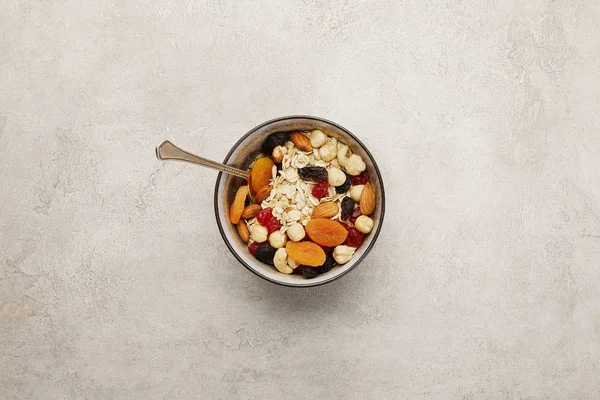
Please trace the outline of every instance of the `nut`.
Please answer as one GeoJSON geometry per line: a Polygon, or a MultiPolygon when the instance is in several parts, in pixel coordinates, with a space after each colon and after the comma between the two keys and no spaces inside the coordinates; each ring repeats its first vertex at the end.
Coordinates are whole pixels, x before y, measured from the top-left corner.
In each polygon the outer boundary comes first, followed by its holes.
{"type": "Polygon", "coordinates": [[[322,146],[327,142],[327,135],[325,135],[322,131],[318,130],[314,130],[311,135],[310,142],[314,149],[322,146]]]}
{"type": "Polygon", "coordinates": [[[338,264],[344,264],[351,260],[356,250],[356,248],[347,246],[345,245],[336,246],[333,252],[333,256],[335,260],[338,264]]]}
{"type": "Polygon", "coordinates": [[[329,218],[333,217],[338,214],[339,210],[339,206],[337,202],[330,201],[332,202],[325,202],[320,204],[314,208],[311,217],[314,218],[329,218]]]}
{"type": "Polygon", "coordinates": [[[308,137],[300,132],[295,132],[290,135],[290,138],[296,147],[302,151],[307,152],[309,152],[313,150],[312,146],[308,137]]]}
{"type": "Polygon", "coordinates": [[[356,229],[361,232],[365,234],[367,234],[371,232],[373,228],[374,224],[374,221],[369,217],[365,215],[361,215],[356,219],[355,224],[356,229]]]}
{"type": "Polygon", "coordinates": [[[288,265],[288,261],[287,250],[284,248],[279,248],[276,252],[273,260],[274,264],[278,271],[284,274],[290,274],[293,272],[293,268],[288,265]]]}
{"type": "Polygon", "coordinates": [[[237,224],[240,221],[241,215],[244,209],[244,205],[248,194],[248,186],[244,185],[239,187],[237,191],[233,202],[230,207],[230,220],[233,224],[237,224]]]}
{"type": "Polygon", "coordinates": [[[272,189],[272,185],[268,185],[264,186],[256,193],[255,198],[256,203],[260,203],[269,197],[270,194],[272,189]]]}
{"type": "Polygon", "coordinates": [[[366,169],[366,164],[359,155],[353,154],[345,161],[344,165],[347,172],[351,175],[355,176],[359,174],[366,169]]]}
{"type": "Polygon", "coordinates": [[[368,215],[372,214],[375,209],[376,201],[375,192],[369,182],[364,187],[361,194],[360,203],[360,210],[363,215],[368,215]]]}
{"type": "Polygon", "coordinates": [[[323,146],[319,149],[319,154],[322,160],[326,162],[331,162],[335,157],[336,159],[337,151],[336,145],[330,142],[323,146]]]}
{"type": "Polygon", "coordinates": [[[288,228],[287,233],[289,239],[293,241],[301,241],[305,236],[305,230],[302,224],[298,223],[294,223],[288,228]]]}
{"type": "Polygon", "coordinates": [[[357,186],[352,186],[350,189],[350,195],[352,199],[356,202],[359,202],[364,186],[365,185],[355,185],[357,186]]]}
{"type": "Polygon", "coordinates": [[[267,228],[259,224],[255,224],[250,227],[250,230],[251,238],[256,242],[262,243],[266,241],[268,237],[268,232],[267,228]]]}
{"type": "Polygon", "coordinates": [[[283,160],[284,155],[287,153],[287,148],[283,146],[278,146],[273,149],[272,156],[272,158],[275,163],[281,163],[283,160]]]}
{"type": "Polygon", "coordinates": [[[258,204],[253,204],[246,206],[243,210],[241,217],[243,219],[250,219],[255,217],[262,209],[260,205],[258,204]]]}
{"type": "Polygon", "coordinates": [[[345,165],[346,160],[350,157],[351,153],[351,152],[348,146],[344,144],[338,142],[337,147],[337,160],[340,165],[345,165]]]}
{"type": "Polygon", "coordinates": [[[284,247],[287,242],[287,237],[285,233],[281,233],[278,229],[270,234],[268,239],[271,246],[277,249],[284,247]]]}
{"type": "Polygon", "coordinates": [[[241,239],[244,243],[248,243],[249,239],[249,231],[245,221],[241,220],[236,224],[236,227],[239,235],[241,239]]]}
{"type": "Polygon", "coordinates": [[[296,221],[302,218],[303,215],[301,211],[294,209],[293,209],[287,213],[288,219],[292,221],[296,221]]]}
{"type": "Polygon", "coordinates": [[[294,260],[289,257],[287,259],[287,263],[289,267],[293,270],[297,268],[298,266],[298,265],[294,260]]]}
{"type": "Polygon", "coordinates": [[[329,185],[334,186],[339,186],[344,184],[347,178],[343,171],[338,168],[332,167],[328,169],[328,181],[329,185]]]}

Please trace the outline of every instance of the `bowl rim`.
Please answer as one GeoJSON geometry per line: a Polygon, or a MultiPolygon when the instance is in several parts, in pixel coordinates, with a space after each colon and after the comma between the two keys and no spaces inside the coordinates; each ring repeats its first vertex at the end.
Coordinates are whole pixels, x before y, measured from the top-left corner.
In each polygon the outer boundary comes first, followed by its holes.
{"type": "Polygon", "coordinates": [[[279,281],[263,275],[246,263],[237,253],[232,244],[227,239],[222,225],[220,219],[218,201],[218,192],[223,173],[219,172],[216,179],[214,198],[214,210],[218,228],[222,238],[228,248],[235,258],[250,271],[261,278],[273,283],[288,287],[303,288],[320,286],[331,282],[347,274],[363,261],[374,246],[383,226],[385,211],[385,194],[383,178],[375,159],[368,149],[352,132],[340,125],[332,121],[319,117],[307,115],[290,115],[276,118],[269,120],[258,125],[251,129],[245,134],[233,145],[223,161],[225,165],[233,153],[244,140],[258,130],[270,124],[290,119],[305,119],[317,121],[332,125],[348,134],[365,152],[369,156],[379,180],[381,202],[380,221],[377,231],[373,233],[373,237],[370,243],[358,260],[348,269],[328,279],[310,284],[297,285],[285,282],[279,281]]]}

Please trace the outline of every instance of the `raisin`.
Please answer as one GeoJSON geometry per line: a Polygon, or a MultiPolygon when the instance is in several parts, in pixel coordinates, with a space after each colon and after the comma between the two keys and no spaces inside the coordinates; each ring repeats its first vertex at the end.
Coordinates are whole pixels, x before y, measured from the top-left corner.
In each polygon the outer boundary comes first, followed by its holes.
{"type": "Polygon", "coordinates": [[[354,185],[363,185],[367,183],[369,179],[369,177],[367,171],[365,170],[358,175],[351,178],[351,184],[354,185]]]}
{"type": "Polygon", "coordinates": [[[270,245],[265,243],[258,246],[256,249],[254,256],[260,261],[267,264],[272,265],[274,264],[273,261],[275,255],[276,249],[270,245]]]}
{"type": "Polygon", "coordinates": [[[318,182],[316,181],[328,180],[328,174],[327,170],[323,167],[316,167],[311,166],[298,169],[299,176],[304,180],[309,181],[318,182]]]}
{"type": "Polygon", "coordinates": [[[258,242],[253,242],[248,248],[249,252],[253,255],[257,254],[256,253],[256,249],[258,248],[258,246],[265,244],[265,242],[260,243],[258,242]]]}
{"type": "Polygon", "coordinates": [[[326,257],[326,260],[324,264],[317,268],[318,275],[319,274],[320,274],[328,272],[336,266],[337,266],[337,264],[333,256],[333,253],[328,253],[326,257]]]}
{"type": "Polygon", "coordinates": [[[349,220],[353,225],[354,223],[358,217],[362,215],[360,208],[361,207],[356,207],[349,217],[349,220]]]}
{"type": "Polygon", "coordinates": [[[294,274],[295,273],[303,275],[306,279],[310,279],[315,278],[318,274],[318,268],[315,268],[307,266],[299,266],[294,270],[294,274]]]}
{"type": "Polygon", "coordinates": [[[245,201],[244,205],[246,208],[249,204],[250,206],[250,199],[248,196],[245,201]]]}
{"type": "Polygon", "coordinates": [[[266,208],[262,210],[256,215],[257,220],[261,225],[266,226],[267,222],[273,217],[271,208],[266,208]]]}
{"type": "Polygon", "coordinates": [[[344,198],[341,203],[341,219],[343,220],[347,220],[351,215],[354,209],[354,201],[349,197],[344,197],[344,198]]]}
{"type": "Polygon", "coordinates": [[[273,216],[266,222],[265,226],[267,227],[269,234],[280,229],[281,228],[281,224],[277,218],[273,216]]]}
{"type": "Polygon", "coordinates": [[[320,199],[324,197],[328,194],[329,184],[327,180],[323,180],[318,182],[314,185],[312,190],[312,194],[315,198],[320,199]]]}
{"type": "Polygon", "coordinates": [[[360,231],[353,227],[349,227],[348,230],[348,235],[346,240],[344,244],[351,247],[358,247],[362,244],[364,236],[360,231]]]}
{"type": "Polygon", "coordinates": [[[272,153],[274,148],[278,146],[284,146],[289,139],[289,132],[277,132],[268,136],[266,140],[263,143],[262,147],[262,151],[266,156],[270,156],[272,153]]]}
{"type": "Polygon", "coordinates": [[[346,175],[346,180],[342,185],[335,187],[335,191],[339,194],[344,193],[348,191],[351,185],[351,179],[349,175],[347,173],[346,175]]]}

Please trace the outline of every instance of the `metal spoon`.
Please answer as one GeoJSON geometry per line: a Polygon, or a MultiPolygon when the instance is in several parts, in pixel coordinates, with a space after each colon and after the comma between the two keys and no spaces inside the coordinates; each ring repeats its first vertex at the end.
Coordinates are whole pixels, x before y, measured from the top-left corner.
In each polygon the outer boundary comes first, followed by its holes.
{"type": "Polygon", "coordinates": [[[165,141],[156,148],[156,154],[158,159],[165,160],[178,160],[185,161],[211,168],[229,174],[240,177],[244,179],[248,179],[249,171],[246,171],[220,163],[201,157],[185,151],[179,148],[167,140],[165,141]]]}

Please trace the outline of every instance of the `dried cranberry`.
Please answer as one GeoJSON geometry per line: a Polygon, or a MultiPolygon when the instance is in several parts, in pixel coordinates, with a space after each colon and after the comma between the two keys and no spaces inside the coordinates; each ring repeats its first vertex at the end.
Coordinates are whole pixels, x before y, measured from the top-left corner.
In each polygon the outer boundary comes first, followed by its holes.
{"type": "Polygon", "coordinates": [[[344,244],[351,247],[358,247],[362,244],[364,236],[360,231],[353,227],[349,227],[348,230],[348,235],[346,240],[344,244]]]}
{"type": "Polygon", "coordinates": [[[312,190],[312,194],[315,198],[320,199],[324,197],[328,194],[329,184],[327,180],[323,180],[318,182],[314,185],[312,190]]]}
{"type": "Polygon", "coordinates": [[[274,248],[270,245],[265,243],[260,245],[256,248],[254,256],[260,261],[269,265],[273,265],[273,261],[275,253],[277,249],[274,248]]]}
{"type": "Polygon", "coordinates": [[[261,225],[266,226],[267,222],[273,217],[271,208],[265,208],[260,211],[256,217],[258,221],[261,225]]]}
{"type": "Polygon", "coordinates": [[[253,255],[257,254],[256,253],[256,249],[261,245],[265,244],[265,242],[260,243],[258,242],[253,242],[248,248],[250,253],[253,255]]]}
{"type": "Polygon", "coordinates": [[[331,253],[333,251],[333,247],[331,247],[321,246],[325,253],[331,253]]]}
{"type": "Polygon", "coordinates": [[[352,198],[348,197],[344,197],[344,198],[341,203],[341,219],[343,220],[347,220],[351,215],[354,209],[354,202],[352,198]]]}
{"type": "Polygon", "coordinates": [[[350,221],[353,225],[354,223],[358,217],[362,215],[360,208],[361,207],[356,207],[349,217],[349,223],[350,221]]]}
{"type": "Polygon", "coordinates": [[[269,233],[271,233],[281,228],[281,224],[277,218],[276,217],[272,217],[266,222],[265,226],[266,226],[269,233]]]}
{"type": "Polygon", "coordinates": [[[367,171],[365,170],[358,175],[351,178],[351,184],[354,185],[363,185],[367,183],[369,179],[369,177],[367,171]]]}

